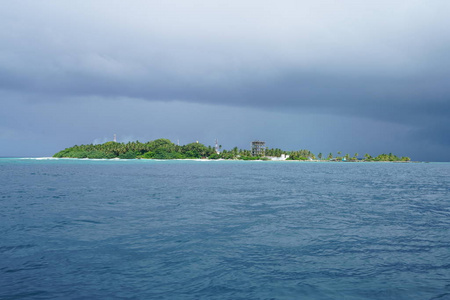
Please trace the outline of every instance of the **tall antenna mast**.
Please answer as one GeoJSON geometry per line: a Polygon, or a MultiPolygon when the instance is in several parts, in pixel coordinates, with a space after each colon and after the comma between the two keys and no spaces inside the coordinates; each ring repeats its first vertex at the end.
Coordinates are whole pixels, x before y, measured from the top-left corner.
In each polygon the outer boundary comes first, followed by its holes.
{"type": "Polygon", "coordinates": [[[216,137],[215,144],[215,150],[218,155],[220,153],[219,149],[220,151],[219,147],[218,140],[216,137]]]}

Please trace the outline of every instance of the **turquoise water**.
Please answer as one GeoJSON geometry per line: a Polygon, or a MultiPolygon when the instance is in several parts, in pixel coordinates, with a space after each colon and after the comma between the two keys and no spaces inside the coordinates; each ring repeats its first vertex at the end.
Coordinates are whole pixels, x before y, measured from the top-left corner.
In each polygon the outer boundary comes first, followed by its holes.
{"type": "Polygon", "coordinates": [[[112,161],[0,159],[0,299],[100,299],[121,298],[144,299],[450,299],[450,163],[336,163],[192,161],[150,161],[130,160],[112,161]]]}

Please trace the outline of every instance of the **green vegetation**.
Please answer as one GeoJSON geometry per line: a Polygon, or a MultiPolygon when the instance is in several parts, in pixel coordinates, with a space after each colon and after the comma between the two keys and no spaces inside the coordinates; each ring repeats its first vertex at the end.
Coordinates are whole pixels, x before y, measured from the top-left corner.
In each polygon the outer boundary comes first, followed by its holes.
{"type": "MultiPolygon", "coordinates": [[[[350,154],[346,154],[343,156],[338,156],[334,158],[333,157],[332,153],[331,152],[328,156],[328,160],[337,161],[346,161],[350,162],[361,161],[369,162],[384,161],[398,162],[399,161],[406,162],[412,160],[408,157],[399,157],[391,153],[387,154],[381,154],[375,157],[373,157],[370,155],[366,153],[363,158],[358,158],[358,153],[355,153],[353,157],[350,157],[350,154]]],[[[338,155],[342,154],[338,151],[338,155]]]]}
{"type": "Polygon", "coordinates": [[[149,159],[192,159],[210,157],[216,152],[211,146],[207,147],[199,143],[193,143],[182,146],[178,146],[167,139],[158,139],[146,143],[142,143],[138,141],[134,142],[125,143],[109,142],[102,144],[95,145],[91,144],[87,145],[74,146],[61,151],[55,154],[54,157],[77,158],[100,158],[109,159],[113,158],[130,159],[140,158],[149,159]]]}
{"type": "Polygon", "coordinates": [[[288,159],[291,160],[307,160],[311,159],[313,160],[317,158],[315,156],[311,151],[303,149],[305,150],[292,151],[288,153],[289,157],[288,159]]]}
{"type": "Polygon", "coordinates": [[[399,157],[392,154],[381,154],[375,157],[365,154],[363,159],[358,159],[358,153],[355,153],[352,157],[348,154],[341,156],[341,151],[337,152],[338,156],[334,158],[331,152],[326,158],[321,152],[316,157],[311,151],[304,149],[296,151],[286,151],[276,148],[266,149],[264,157],[252,156],[250,150],[239,149],[236,147],[230,150],[224,150],[217,154],[215,150],[212,146],[206,146],[200,143],[191,143],[186,145],[180,146],[173,143],[167,139],[158,139],[144,143],[138,141],[125,143],[109,142],[102,144],[76,145],[56,153],[53,157],[60,158],[74,158],[107,159],[117,158],[124,159],[198,159],[202,158],[215,159],[265,160],[270,160],[270,157],[279,157],[286,154],[288,160],[297,160],[304,161],[308,160],[331,161],[410,161],[410,157],[399,157]]]}

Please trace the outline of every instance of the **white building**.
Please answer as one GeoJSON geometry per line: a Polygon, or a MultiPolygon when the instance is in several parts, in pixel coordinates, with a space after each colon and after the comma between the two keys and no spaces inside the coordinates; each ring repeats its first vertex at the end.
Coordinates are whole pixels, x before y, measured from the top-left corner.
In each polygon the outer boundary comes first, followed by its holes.
{"type": "Polygon", "coordinates": [[[268,157],[272,160],[275,161],[284,161],[289,158],[289,155],[283,154],[281,154],[281,157],[268,157]]]}

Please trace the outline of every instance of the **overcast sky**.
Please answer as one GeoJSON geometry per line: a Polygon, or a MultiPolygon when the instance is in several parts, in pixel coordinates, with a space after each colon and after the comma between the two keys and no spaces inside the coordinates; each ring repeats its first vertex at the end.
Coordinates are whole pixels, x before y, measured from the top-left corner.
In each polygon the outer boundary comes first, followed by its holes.
{"type": "Polygon", "coordinates": [[[116,133],[119,141],[145,141],[163,137],[186,144],[197,140],[211,146],[217,137],[226,150],[233,147],[248,148],[251,140],[266,140],[267,146],[289,150],[308,149],[316,153],[368,153],[373,155],[392,152],[398,155],[410,156],[413,160],[450,161],[450,0],[431,0],[362,1],[358,0],[272,1],[204,1],[113,1],[25,1],[3,1],[0,17],[0,156],[49,156],[71,145],[106,142],[116,133]]]}

